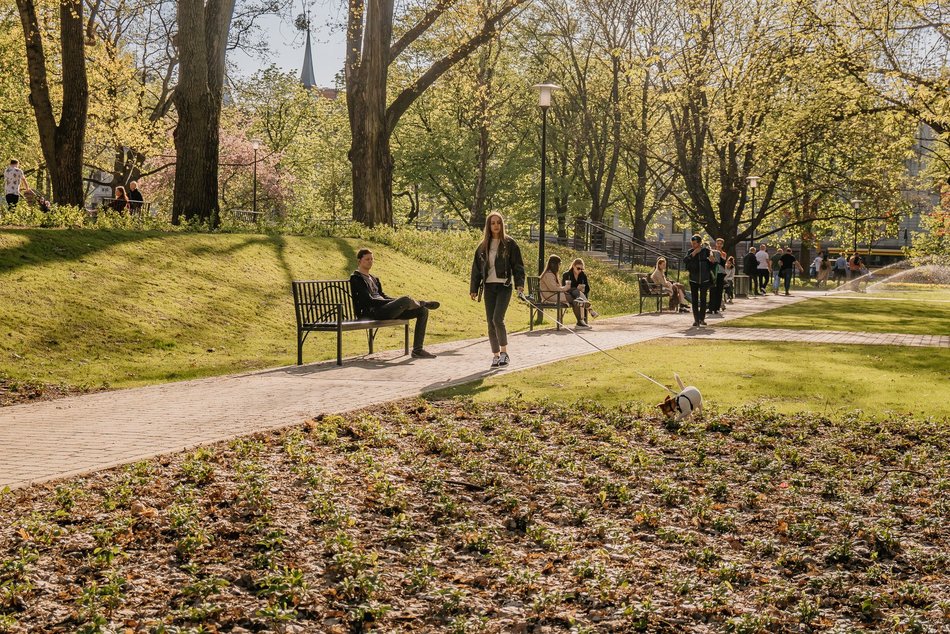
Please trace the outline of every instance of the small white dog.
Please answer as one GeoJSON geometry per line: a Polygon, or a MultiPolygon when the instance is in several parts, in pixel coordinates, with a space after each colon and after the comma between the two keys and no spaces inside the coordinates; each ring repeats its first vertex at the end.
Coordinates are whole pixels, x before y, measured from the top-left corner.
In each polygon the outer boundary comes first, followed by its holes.
{"type": "Polygon", "coordinates": [[[699,390],[693,386],[685,386],[678,374],[673,374],[681,390],[675,397],[667,395],[664,401],[658,405],[659,409],[668,417],[675,417],[676,420],[682,420],[689,417],[695,412],[702,412],[702,396],[699,390]]]}

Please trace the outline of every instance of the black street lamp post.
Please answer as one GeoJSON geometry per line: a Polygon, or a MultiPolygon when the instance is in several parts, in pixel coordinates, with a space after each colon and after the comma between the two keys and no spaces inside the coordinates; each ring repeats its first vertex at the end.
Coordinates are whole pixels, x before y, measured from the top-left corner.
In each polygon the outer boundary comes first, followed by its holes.
{"type": "Polygon", "coordinates": [[[754,239],[756,205],[755,201],[756,199],[756,193],[759,177],[750,175],[745,178],[751,191],[751,198],[752,208],[750,218],[750,248],[755,248],[754,239]]]}
{"type": "Polygon", "coordinates": [[[536,84],[534,88],[539,89],[539,105],[542,111],[541,158],[541,174],[540,197],[538,275],[543,274],[545,263],[544,259],[545,243],[546,205],[546,130],[547,112],[550,105],[553,91],[561,88],[556,84],[536,84]]]}
{"type": "Polygon", "coordinates": [[[863,201],[860,199],[852,199],[850,202],[853,208],[854,215],[853,216],[853,239],[852,252],[857,253],[858,220],[858,215],[861,204],[863,201]]]}

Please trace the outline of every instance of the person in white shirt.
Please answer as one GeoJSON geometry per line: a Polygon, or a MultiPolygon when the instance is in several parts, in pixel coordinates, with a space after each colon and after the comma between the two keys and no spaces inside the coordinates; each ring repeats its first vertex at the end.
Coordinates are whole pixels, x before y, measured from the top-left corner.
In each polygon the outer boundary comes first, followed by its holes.
{"type": "Polygon", "coordinates": [[[770,277],[771,267],[770,257],[767,251],[767,244],[760,244],[759,250],[755,255],[757,263],[757,268],[756,272],[758,277],[760,289],[759,294],[766,295],[770,277]]]}
{"type": "Polygon", "coordinates": [[[12,159],[9,165],[4,172],[5,196],[8,210],[12,210],[19,201],[21,191],[25,186],[26,192],[32,192],[25,178],[23,171],[19,167],[18,159],[12,159]]]}

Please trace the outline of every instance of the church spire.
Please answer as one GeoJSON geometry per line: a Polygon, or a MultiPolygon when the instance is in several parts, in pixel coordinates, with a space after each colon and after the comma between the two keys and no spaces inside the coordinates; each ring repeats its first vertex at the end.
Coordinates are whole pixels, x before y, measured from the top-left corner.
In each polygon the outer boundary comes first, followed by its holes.
{"type": "Polygon", "coordinates": [[[316,81],[313,69],[309,12],[309,8],[305,6],[305,12],[302,16],[298,17],[298,21],[303,17],[303,25],[306,30],[306,42],[304,58],[300,79],[302,85],[309,90],[316,86],[316,81]]]}

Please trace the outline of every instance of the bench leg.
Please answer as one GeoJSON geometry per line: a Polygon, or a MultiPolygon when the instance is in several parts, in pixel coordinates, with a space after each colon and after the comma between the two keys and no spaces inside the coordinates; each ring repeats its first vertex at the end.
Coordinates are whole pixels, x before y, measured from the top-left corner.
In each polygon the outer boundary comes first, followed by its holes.
{"type": "Polygon", "coordinates": [[[337,334],[337,365],[342,367],[342,329],[338,327],[337,334]]]}
{"type": "Polygon", "coordinates": [[[298,330],[297,335],[297,366],[302,365],[302,350],[303,340],[301,336],[302,332],[298,330]]]}
{"type": "Polygon", "coordinates": [[[408,356],[410,352],[409,347],[409,325],[405,323],[404,328],[404,354],[408,356]]]}
{"type": "Polygon", "coordinates": [[[529,306],[529,331],[533,331],[534,321],[534,310],[533,306],[529,306]]]}
{"type": "Polygon", "coordinates": [[[368,342],[368,346],[369,354],[372,354],[374,351],[374,342],[376,330],[372,329],[367,329],[368,342]]]}
{"type": "Polygon", "coordinates": [[[559,304],[556,312],[558,319],[557,318],[556,330],[560,330],[563,319],[564,312],[562,307],[559,304]]]}

